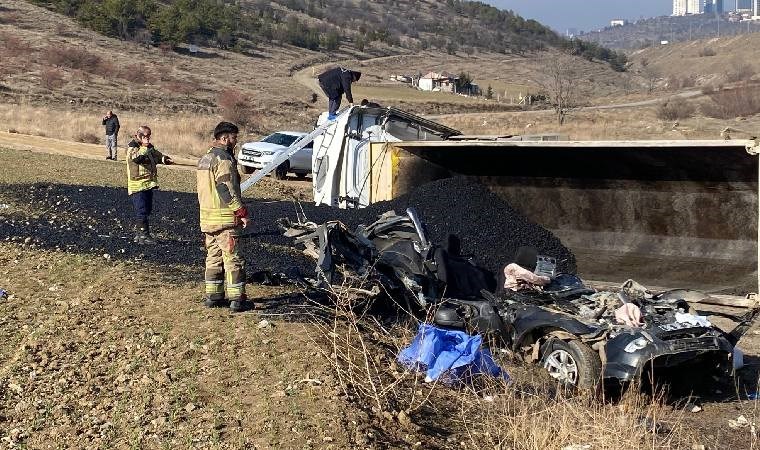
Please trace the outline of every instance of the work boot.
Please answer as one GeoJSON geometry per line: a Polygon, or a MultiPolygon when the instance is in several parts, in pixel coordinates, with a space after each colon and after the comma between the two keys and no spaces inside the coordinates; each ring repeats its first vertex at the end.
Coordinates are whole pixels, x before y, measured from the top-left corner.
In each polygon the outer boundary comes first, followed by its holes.
{"type": "Polygon", "coordinates": [[[238,313],[248,311],[253,309],[253,304],[245,299],[246,298],[242,298],[237,300],[232,300],[230,303],[230,310],[234,313],[238,313]]]}
{"type": "Polygon", "coordinates": [[[151,235],[143,230],[139,230],[134,238],[134,242],[140,245],[151,245],[156,244],[156,242],[151,235]]]}
{"type": "Polygon", "coordinates": [[[204,296],[204,305],[209,308],[217,308],[230,306],[230,302],[226,300],[223,296],[217,295],[212,295],[208,296],[204,296]]]}

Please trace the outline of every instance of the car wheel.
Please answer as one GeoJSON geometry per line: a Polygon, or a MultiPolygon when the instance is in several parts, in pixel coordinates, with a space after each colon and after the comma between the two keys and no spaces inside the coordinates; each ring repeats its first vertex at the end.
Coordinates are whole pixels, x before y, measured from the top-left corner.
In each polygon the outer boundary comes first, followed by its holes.
{"type": "Polygon", "coordinates": [[[275,178],[279,180],[285,180],[290,169],[290,166],[289,161],[286,161],[281,164],[275,169],[274,174],[275,178]]]}
{"type": "Polygon", "coordinates": [[[553,339],[546,344],[541,362],[542,366],[548,371],[551,376],[563,384],[580,388],[595,390],[600,384],[602,373],[602,366],[598,353],[578,340],[565,341],[558,339],[553,339]]]}
{"type": "Polygon", "coordinates": [[[296,175],[298,179],[305,179],[307,177],[308,173],[301,172],[297,172],[296,175]]]}

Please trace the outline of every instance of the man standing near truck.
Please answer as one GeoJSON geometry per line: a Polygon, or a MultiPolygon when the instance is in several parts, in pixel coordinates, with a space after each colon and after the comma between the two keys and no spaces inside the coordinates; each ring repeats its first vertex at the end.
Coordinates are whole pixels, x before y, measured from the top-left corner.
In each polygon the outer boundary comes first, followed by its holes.
{"type": "Polygon", "coordinates": [[[107,154],[106,159],[116,161],[117,159],[117,139],[120,126],[118,118],[116,114],[114,114],[112,110],[109,110],[103,118],[102,121],[102,125],[105,126],[106,138],[106,144],[107,154]]]}
{"type": "Polygon", "coordinates": [[[341,103],[342,95],[345,93],[347,101],[353,105],[353,98],[351,88],[351,84],[358,81],[361,76],[361,72],[350,70],[340,67],[327,70],[318,76],[319,85],[328,98],[329,114],[328,119],[331,120],[335,118],[341,103]]]}
{"type": "Polygon", "coordinates": [[[234,312],[241,312],[250,309],[245,292],[245,278],[244,260],[239,251],[241,230],[249,225],[248,211],[242,200],[237,160],[234,155],[239,130],[237,126],[229,122],[221,122],[214,128],[214,144],[199,161],[197,168],[197,189],[200,208],[200,226],[203,233],[207,252],[205,268],[205,289],[204,302],[207,307],[225,307],[229,301],[229,308],[234,312]],[[225,301],[225,289],[227,296],[225,301]]]}

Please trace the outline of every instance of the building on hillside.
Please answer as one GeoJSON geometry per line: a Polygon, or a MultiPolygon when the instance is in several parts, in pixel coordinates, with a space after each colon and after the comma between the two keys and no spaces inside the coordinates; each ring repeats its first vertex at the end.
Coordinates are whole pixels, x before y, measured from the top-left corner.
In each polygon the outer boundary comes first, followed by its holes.
{"type": "Polygon", "coordinates": [[[611,27],[622,26],[626,25],[628,23],[626,20],[622,19],[614,19],[610,21],[610,25],[611,27]]]}
{"type": "Polygon", "coordinates": [[[439,91],[455,93],[456,91],[456,82],[460,77],[444,72],[440,73],[434,72],[430,72],[420,77],[418,84],[418,89],[425,91],[439,91]]]}
{"type": "Polygon", "coordinates": [[[693,15],[694,14],[703,14],[705,11],[705,6],[707,2],[704,0],[688,0],[687,5],[687,14],[693,15]]]}
{"type": "Polygon", "coordinates": [[[672,15],[675,16],[685,16],[687,13],[687,0],[673,0],[673,11],[672,15]]]}

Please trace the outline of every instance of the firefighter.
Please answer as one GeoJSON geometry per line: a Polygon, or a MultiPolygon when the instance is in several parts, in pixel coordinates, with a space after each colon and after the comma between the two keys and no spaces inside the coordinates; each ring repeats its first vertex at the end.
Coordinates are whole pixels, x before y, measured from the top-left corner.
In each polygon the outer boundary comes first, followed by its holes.
{"type": "MultiPolygon", "coordinates": [[[[244,260],[239,253],[240,233],[249,223],[248,211],[242,200],[237,160],[234,155],[234,149],[237,143],[238,127],[230,122],[220,122],[214,130],[214,140],[212,148],[199,160],[197,168],[197,187],[200,210],[200,226],[204,236],[207,253],[205,271],[205,289],[204,302],[207,307],[223,307],[228,305],[233,312],[240,312],[250,309],[251,305],[246,298],[244,260]],[[225,286],[227,296],[225,301],[225,286]]],[[[248,174],[250,169],[241,166],[248,174]]]]}
{"type": "Polygon", "coordinates": [[[157,174],[157,164],[174,164],[173,160],[156,149],[151,142],[151,130],[146,124],[138,128],[134,140],[128,144],[127,161],[128,193],[133,204],[137,220],[137,228],[134,242],[141,244],[155,244],[150,232],[149,218],[152,212],[153,204],[153,191],[158,189],[157,174]]]}

